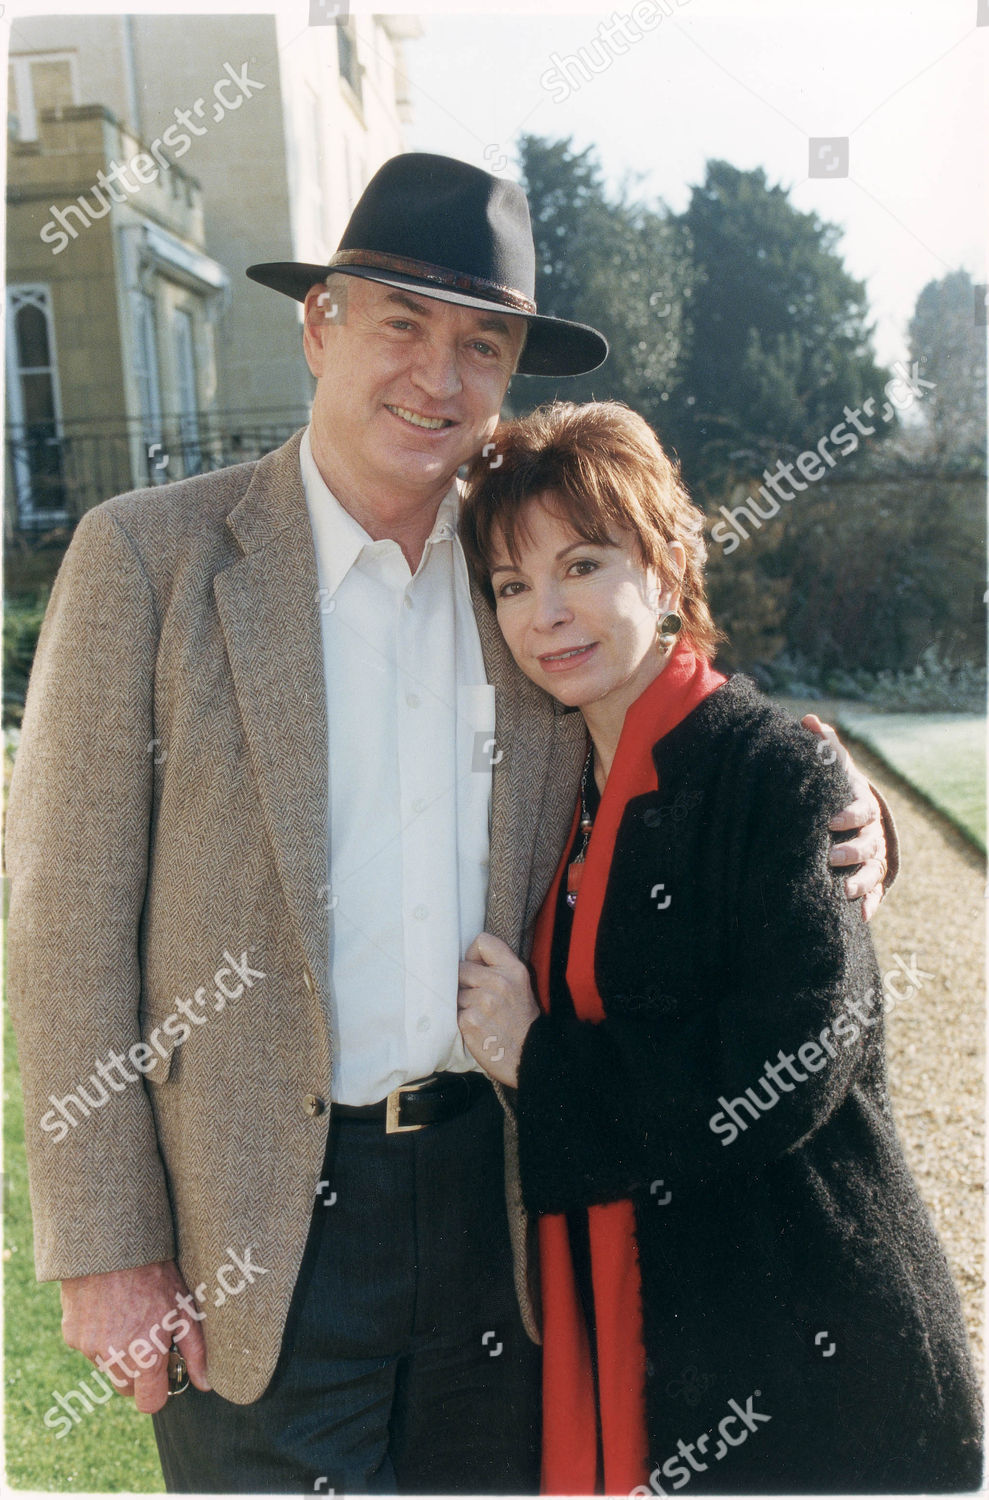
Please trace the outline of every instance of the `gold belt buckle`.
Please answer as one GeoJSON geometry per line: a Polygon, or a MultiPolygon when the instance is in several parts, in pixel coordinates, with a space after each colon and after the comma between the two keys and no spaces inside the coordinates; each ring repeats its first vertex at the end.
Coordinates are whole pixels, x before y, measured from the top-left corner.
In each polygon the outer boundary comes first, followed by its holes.
{"type": "Polygon", "coordinates": [[[386,1098],[385,1130],[387,1134],[415,1132],[425,1128],[424,1124],[412,1124],[402,1125],[399,1121],[400,1098],[403,1093],[414,1093],[436,1081],[437,1075],[436,1074],[412,1084],[402,1085],[391,1091],[386,1098]]]}

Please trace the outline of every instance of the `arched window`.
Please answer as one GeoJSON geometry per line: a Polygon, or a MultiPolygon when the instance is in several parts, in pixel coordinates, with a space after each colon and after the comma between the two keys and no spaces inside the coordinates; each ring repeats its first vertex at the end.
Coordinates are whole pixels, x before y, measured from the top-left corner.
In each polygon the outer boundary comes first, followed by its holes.
{"type": "Polygon", "coordinates": [[[26,526],[49,524],[67,518],[57,365],[49,288],[38,284],[9,287],[6,350],[10,448],[20,524],[26,526]]]}

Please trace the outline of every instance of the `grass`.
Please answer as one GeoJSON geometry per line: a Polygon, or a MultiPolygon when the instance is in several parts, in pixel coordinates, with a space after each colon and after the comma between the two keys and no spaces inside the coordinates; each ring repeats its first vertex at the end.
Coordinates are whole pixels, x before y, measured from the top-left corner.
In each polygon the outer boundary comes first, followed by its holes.
{"type": "Polygon", "coordinates": [[[89,1361],[63,1343],[60,1330],[61,1309],[58,1283],[38,1284],[34,1272],[21,1095],[14,1034],[4,1009],[4,1319],[6,1487],[19,1490],[160,1493],[164,1488],[149,1416],[137,1413],[132,1401],[117,1397],[87,1413],[79,1402],[72,1403],[81,1418],[68,1433],[63,1425],[45,1426],[44,1416],[55,1405],[54,1393],[66,1394],[95,1373],[89,1361]]]}
{"type": "Polygon", "coordinates": [[[846,699],[816,698],[774,694],[774,700],[797,720],[810,711],[835,726],[840,734],[860,741],[949,820],[985,855],[986,849],[986,717],[983,713],[890,711],[846,699]]]}
{"type": "Polygon", "coordinates": [[[986,723],[984,716],[952,713],[878,713],[843,706],[840,718],[842,726],[865,744],[976,843],[983,853],[986,849],[986,795],[985,791],[986,723]]]}

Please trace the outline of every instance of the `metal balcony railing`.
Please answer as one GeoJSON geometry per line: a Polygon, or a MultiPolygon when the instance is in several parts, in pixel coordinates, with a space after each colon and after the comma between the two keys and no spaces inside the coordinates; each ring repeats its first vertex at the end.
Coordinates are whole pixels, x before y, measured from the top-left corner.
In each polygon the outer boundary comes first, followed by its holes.
{"type": "Polygon", "coordinates": [[[30,542],[53,532],[71,531],[86,510],[115,494],[167,482],[257,458],[277,447],[309,419],[306,411],[295,408],[263,414],[230,412],[188,413],[151,422],[129,419],[110,422],[8,425],[6,431],[6,531],[30,542]]]}

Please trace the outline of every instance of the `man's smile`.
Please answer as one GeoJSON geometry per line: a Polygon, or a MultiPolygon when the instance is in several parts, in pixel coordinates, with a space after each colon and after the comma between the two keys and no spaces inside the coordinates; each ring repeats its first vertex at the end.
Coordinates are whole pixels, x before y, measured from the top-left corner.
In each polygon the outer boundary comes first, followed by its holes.
{"type": "Polygon", "coordinates": [[[418,428],[431,431],[442,430],[456,425],[452,419],[431,417],[415,412],[407,408],[386,403],[386,409],[400,419],[418,428]]]}

